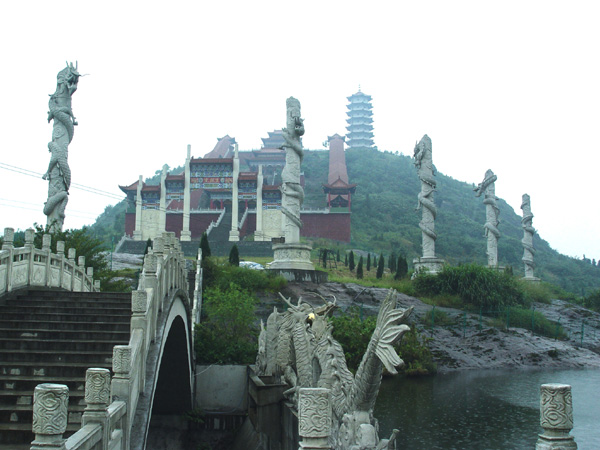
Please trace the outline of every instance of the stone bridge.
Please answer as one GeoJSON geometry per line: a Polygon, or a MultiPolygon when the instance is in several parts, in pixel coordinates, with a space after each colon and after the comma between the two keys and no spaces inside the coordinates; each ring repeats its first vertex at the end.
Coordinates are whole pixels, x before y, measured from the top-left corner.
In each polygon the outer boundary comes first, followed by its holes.
{"type": "MultiPolygon", "coordinates": [[[[148,433],[152,418],[165,415],[180,415],[192,408],[194,389],[193,325],[192,316],[193,307],[189,295],[187,270],[179,242],[173,233],[165,233],[154,240],[153,251],[146,255],[137,290],[132,291],[129,339],[127,345],[114,345],[112,353],[112,377],[109,368],[91,367],[86,370],[84,399],[86,405],[81,416],[81,427],[65,440],[63,436],[67,430],[67,419],[72,417],[72,412],[67,410],[70,392],[66,385],[52,383],[53,379],[36,387],[33,396],[33,431],[36,437],[30,446],[17,448],[86,450],[105,449],[138,449],[153,448],[148,433]]],[[[29,287],[34,279],[39,281],[39,288],[62,285],[55,280],[67,279],[71,284],[63,287],[84,291],[93,290],[93,283],[84,270],[63,257],[57,259],[49,252],[49,240],[44,237],[46,259],[35,257],[31,237],[29,246],[31,258],[23,258],[24,251],[10,248],[10,254],[0,267],[5,291],[13,288],[14,280],[9,275],[23,259],[25,268],[19,270],[25,274],[25,281],[16,287],[29,287]],[[32,276],[34,269],[43,265],[49,270],[41,275],[32,276]]],[[[85,293],[80,293],[78,298],[84,299],[85,293]]],[[[21,273],[17,279],[24,279],[21,273]]]]}

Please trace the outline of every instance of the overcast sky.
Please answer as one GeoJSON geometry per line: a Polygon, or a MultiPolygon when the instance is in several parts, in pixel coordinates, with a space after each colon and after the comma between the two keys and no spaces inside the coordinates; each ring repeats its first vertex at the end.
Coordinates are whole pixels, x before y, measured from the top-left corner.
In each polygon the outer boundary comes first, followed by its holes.
{"type": "Polygon", "coordinates": [[[375,143],[380,149],[412,155],[414,144],[426,133],[432,138],[434,162],[440,172],[470,183],[481,183],[487,168],[497,173],[496,192],[519,213],[522,193],[530,194],[535,227],[554,249],[571,256],[600,258],[600,206],[596,179],[600,158],[600,59],[598,54],[600,5],[597,1],[432,1],[314,1],[290,2],[281,1],[162,2],[74,2],[52,1],[2,2],[0,9],[1,75],[3,90],[0,113],[2,151],[0,161],[0,234],[6,225],[23,229],[35,222],[46,224],[42,209],[47,196],[47,181],[5,169],[9,165],[41,174],[47,169],[52,126],[46,122],[48,96],[56,89],[56,75],[68,61],[78,61],[81,78],[72,106],[79,123],[68,151],[73,183],[112,193],[112,197],[71,188],[65,228],[77,228],[92,223],[105,207],[123,196],[117,185],[131,184],[139,175],[150,176],[165,163],[173,167],[184,164],[187,143],[192,145],[192,155],[201,157],[213,148],[218,137],[228,134],[236,138],[241,150],[260,148],[262,136],[285,125],[285,99],[292,95],[300,100],[306,129],[304,148],[320,148],[329,134],[345,134],[347,97],[360,89],[373,97],[375,143]]]}

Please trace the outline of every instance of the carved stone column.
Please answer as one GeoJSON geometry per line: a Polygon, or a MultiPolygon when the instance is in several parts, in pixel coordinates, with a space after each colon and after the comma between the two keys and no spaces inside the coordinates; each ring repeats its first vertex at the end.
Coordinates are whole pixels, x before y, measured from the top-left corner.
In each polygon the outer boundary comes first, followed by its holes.
{"type": "Polygon", "coordinates": [[[495,195],[495,183],[497,177],[492,170],[487,170],[483,181],[474,189],[478,197],[484,194],[484,198],[483,202],[486,206],[486,222],[484,226],[485,232],[487,239],[487,246],[488,266],[493,267],[498,267],[498,240],[500,237],[500,231],[498,230],[499,218],[499,209],[497,205],[498,198],[495,195]]]}
{"type": "Polygon", "coordinates": [[[263,226],[263,202],[262,195],[263,185],[264,179],[262,171],[262,165],[259,165],[257,179],[257,187],[256,220],[255,241],[264,241],[263,226]]]}
{"type": "Polygon", "coordinates": [[[231,230],[229,236],[229,241],[235,242],[239,241],[239,231],[238,227],[239,221],[239,203],[238,196],[239,188],[238,184],[239,174],[239,166],[238,145],[236,142],[235,146],[233,162],[233,172],[232,195],[232,217],[231,230]]]}
{"type": "Polygon", "coordinates": [[[422,209],[422,216],[419,226],[422,232],[422,256],[413,260],[415,273],[424,270],[432,274],[439,273],[442,269],[445,260],[436,257],[435,250],[435,244],[437,237],[435,230],[435,220],[437,213],[437,208],[434,202],[434,196],[436,188],[436,183],[433,163],[432,160],[432,143],[428,135],[424,135],[420,142],[415,146],[414,155],[414,163],[417,169],[419,178],[421,182],[421,190],[418,196],[417,210],[422,209]]]}
{"type": "Polygon", "coordinates": [[[166,179],[168,171],[168,166],[165,164],[162,169],[160,187],[159,220],[158,232],[159,234],[166,231],[166,179]]]}
{"type": "Polygon", "coordinates": [[[102,427],[102,448],[108,448],[108,444],[110,440],[111,429],[109,419],[108,408],[110,401],[110,394],[111,378],[109,369],[99,368],[91,368],[86,370],[85,397],[85,401],[87,405],[82,416],[82,427],[88,424],[99,423],[102,427]]]}
{"type": "Polygon", "coordinates": [[[524,252],[522,258],[525,268],[524,272],[525,272],[524,280],[529,281],[538,282],[541,280],[533,275],[535,266],[534,261],[535,250],[533,244],[533,239],[535,232],[535,230],[532,225],[533,214],[532,214],[531,209],[530,196],[527,194],[523,194],[521,208],[523,212],[523,216],[521,221],[524,234],[521,242],[522,242],[524,252]]]}
{"type": "Polygon", "coordinates": [[[190,203],[191,199],[190,172],[191,150],[191,145],[187,145],[187,156],[185,164],[185,168],[184,173],[185,173],[184,190],[184,199],[183,222],[183,227],[180,236],[180,241],[191,241],[190,220],[190,203]]]}
{"type": "Polygon", "coordinates": [[[573,426],[573,415],[571,386],[560,384],[545,384],[541,386],[540,409],[540,424],[544,430],[536,444],[536,450],[566,450],[577,449],[577,445],[574,440],[569,434],[573,426]]]}
{"type": "Polygon", "coordinates": [[[299,450],[308,449],[330,449],[329,440],[332,424],[332,411],[330,390],[322,388],[303,388],[299,390],[298,411],[299,435],[301,440],[299,450]]]}
{"type": "Polygon", "coordinates": [[[69,390],[67,386],[56,384],[45,383],[37,386],[34,391],[33,418],[32,430],[35,434],[35,439],[32,443],[31,450],[61,450],[66,449],[65,442],[62,436],[67,427],[69,390]]]}
{"type": "Polygon", "coordinates": [[[135,229],[133,235],[133,240],[142,240],[142,195],[143,179],[141,174],[138,181],[136,200],[136,210],[135,229]]]}

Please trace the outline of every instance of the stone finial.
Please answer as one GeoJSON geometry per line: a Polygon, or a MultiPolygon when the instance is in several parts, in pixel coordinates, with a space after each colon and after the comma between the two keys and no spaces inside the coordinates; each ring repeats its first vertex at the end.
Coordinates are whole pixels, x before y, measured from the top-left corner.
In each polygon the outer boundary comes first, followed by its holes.
{"type": "Polygon", "coordinates": [[[76,255],[76,249],[72,248],[69,248],[68,251],[68,259],[73,260],[74,262],[76,255]]]}
{"type": "Polygon", "coordinates": [[[14,246],[14,228],[12,228],[8,227],[4,229],[4,239],[2,249],[5,250],[12,249],[14,246]]]}
{"type": "Polygon", "coordinates": [[[49,251],[50,251],[51,245],[51,235],[46,233],[42,235],[42,250],[49,251]]]}
{"type": "Polygon", "coordinates": [[[117,374],[124,374],[128,375],[131,370],[131,347],[127,345],[118,345],[113,347],[113,371],[117,374]]]}
{"type": "Polygon", "coordinates": [[[101,280],[95,280],[94,283],[94,290],[96,291],[100,291],[101,286],[100,281],[101,280]]]}
{"type": "Polygon", "coordinates": [[[299,434],[302,439],[301,447],[305,447],[321,449],[328,449],[328,439],[331,433],[332,415],[331,397],[329,389],[319,388],[302,388],[299,392],[298,408],[299,434]]]}
{"type": "Polygon", "coordinates": [[[158,264],[156,255],[152,253],[149,253],[145,255],[143,267],[144,272],[149,273],[156,273],[157,269],[157,264],[158,264]]]}
{"type": "Polygon", "coordinates": [[[146,313],[147,309],[147,292],[144,290],[136,290],[132,292],[132,313],[142,314],[146,313]]]}
{"type": "Polygon", "coordinates": [[[92,277],[93,277],[94,270],[93,267],[87,267],[86,271],[87,275],[87,276],[92,277]]]}
{"type": "Polygon", "coordinates": [[[67,409],[68,405],[69,391],[67,385],[45,383],[37,386],[34,391],[33,418],[32,430],[37,435],[47,435],[58,436],[62,439],[62,434],[66,431],[68,414],[67,409]]]}
{"type": "Polygon", "coordinates": [[[79,256],[78,259],[78,264],[80,267],[84,267],[85,265],[85,256],[79,256]]]}
{"type": "Polygon", "coordinates": [[[164,237],[158,237],[153,240],[153,253],[157,254],[161,254],[164,253],[165,242],[163,238],[164,237]]]}
{"type": "Polygon", "coordinates": [[[85,395],[85,401],[88,405],[88,409],[97,409],[94,407],[102,406],[104,407],[108,405],[110,400],[110,389],[111,381],[110,370],[103,368],[89,368],[86,372],[85,395]]]}
{"type": "Polygon", "coordinates": [[[573,414],[571,386],[562,384],[545,384],[541,386],[540,407],[540,424],[545,431],[540,435],[536,445],[536,450],[564,450],[577,449],[577,445],[569,434],[573,426],[573,414]]]}
{"type": "Polygon", "coordinates": [[[65,249],[65,242],[63,241],[58,241],[57,244],[57,255],[62,256],[64,255],[65,249]]]}
{"type": "Polygon", "coordinates": [[[28,228],[25,232],[25,246],[28,247],[33,247],[34,243],[35,234],[35,230],[32,228],[28,228]]]}

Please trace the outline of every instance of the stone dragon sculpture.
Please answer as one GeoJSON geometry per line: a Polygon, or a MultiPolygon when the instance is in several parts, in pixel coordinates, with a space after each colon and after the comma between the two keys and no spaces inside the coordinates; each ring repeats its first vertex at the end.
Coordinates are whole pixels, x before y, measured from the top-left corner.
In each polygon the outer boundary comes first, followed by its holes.
{"type": "Polygon", "coordinates": [[[434,169],[432,159],[432,152],[431,139],[426,135],[415,145],[414,154],[414,163],[418,171],[418,176],[421,182],[421,190],[418,195],[418,202],[416,210],[423,208],[423,213],[419,226],[423,234],[423,257],[431,257],[435,256],[435,243],[437,236],[434,230],[434,222],[437,215],[437,210],[433,198],[437,183],[434,177],[434,169]]]}
{"type": "Polygon", "coordinates": [[[530,195],[526,194],[523,194],[521,208],[523,212],[523,216],[521,222],[524,233],[522,241],[524,252],[522,259],[525,266],[525,277],[533,278],[535,265],[534,262],[535,249],[533,245],[533,237],[536,231],[532,225],[532,221],[534,216],[531,211],[530,195]]]}
{"type": "Polygon", "coordinates": [[[286,109],[287,113],[286,128],[283,129],[283,135],[285,142],[282,148],[286,149],[286,164],[282,172],[282,182],[281,191],[286,200],[282,202],[281,210],[284,215],[299,228],[302,228],[302,222],[300,218],[300,208],[304,199],[304,191],[300,183],[300,165],[303,159],[304,154],[302,146],[301,139],[305,132],[303,120],[300,116],[300,102],[292,96],[286,100],[286,109]]]}
{"type": "Polygon", "coordinates": [[[335,302],[326,302],[323,306],[315,308],[299,299],[296,305],[282,296],[289,309],[281,314],[275,308],[268,318],[266,328],[262,322],[256,366],[259,375],[275,375],[292,387],[284,393],[292,398],[297,405],[297,393],[300,388],[309,387],[327,388],[331,391],[333,418],[332,448],[336,450],[374,450],[395,448],[396,429],[390,439],[379,440],[377,420],[373,416],[373,410],[381,382],[383,367],[391,374],[397,374],[396,367],[404,365],[393,346],[410,329],[405,323],[413,309],[396,309],[397,293],[391,289],[379,309],[375,330],[355,376],[348,370],[342,346],[332,337],[332,326],[327,318],[335,309],[335,302]]]}
{"type": "Polygon", "coordinates": [[[77,89],[78,82],[80,75],[77,69],[77,64],[67,63],[66,67],[58,73],[56,92],[50,95],[49,103],[48,122],[54,120],[53,126],[52,141],[47,144],[51,157],[47,171],[43,176],[43,180],[49,179],[48,197],[43,210],[48,219],[48,224],[54,231],[62,229],[71,181],[71,173],[68,163],[68,146],[72,140],[77,122],[73,114],[71,106],[71,97],[77,89]]]}
{"type": "Polygon", "coordinates": [[[477,197],[485,194],[483,202],[486,206],[486,222],[484,226],[485,231],[485,235],[488,239],[488,264],[495,267],[498,263],[497,258],[497,242],[501,235],[498,228],[500,211],[497,205],[498,198],[495,195],[495,182],[497,178],[493,171],[488,169],[485,174],[484,180],[474,189],[477,197]]]}

